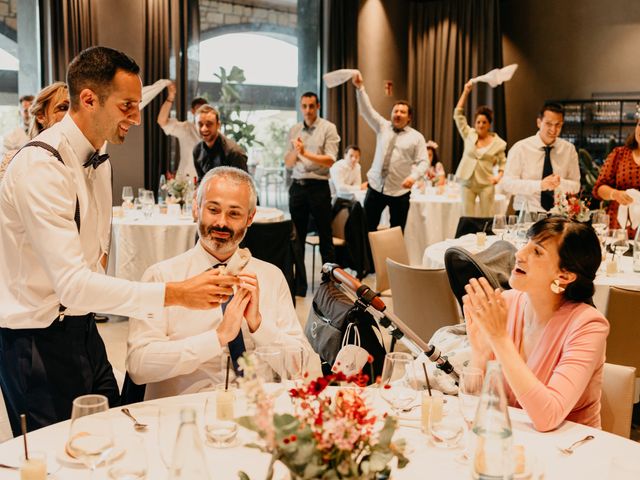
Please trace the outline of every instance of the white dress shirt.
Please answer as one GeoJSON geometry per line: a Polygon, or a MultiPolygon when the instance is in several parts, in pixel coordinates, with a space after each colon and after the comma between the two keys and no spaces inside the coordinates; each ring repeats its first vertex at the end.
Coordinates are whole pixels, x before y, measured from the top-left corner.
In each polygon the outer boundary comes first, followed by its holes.
{"type": "MultiPolygon", "coordinates": [[[[216,330],[222,319],[223,313],[221,308],[205,311],[192,310],[181,307],[166,307],[161,317],[154,320],[131,318],[129,324],[127,369],[133,381],[139,384],[147,384],[145,398],[148,399],[196,392],[224,382],[225,374],[225,361],[229,349],[220,345],[216,330]]],[[[244,320],[242,326],[243,338],[247,351],[252,352],[257,346],[274,345],[302,346],[309,352],[310,347],[304,336],[293,305],[290,292],[283,274],[276,266],[252,257],[242,271],[256,274],[260,290],[259,305],[262,321],[260,327],[251,334],[244,320]]],[[[143,280],[167,282],[180,281],[200,273],[220,262],[209,254],[199,243],[183,254],[151,266],[144,274],[143,280]]],[[[234,271],[235,267],[241,260],[237,250],[227,263],[228,269],[234,271]]]]}
{"type": "Polygon", "coordinates": [[[373,162],[367,174],[370,188],[389,196],[401,196],[411,191],[401,186],[404,180],[410,176],[415,180],[424,175],[428,167],[428,159],[425,139],[421,133],[407,125],[398,135],[391,157],[386,182],[382,178],[382,170],[385,156],[389,143],[396,133],[390,121],[381,116],[373,107],[364,87],[360,87],[356,95],[359,111],[368,124],[376,133],[376,148],[373,162]]]}
{"type": "Polygon", "coordinates": [[[64,161],[64,165],[45,149],[30,147],[22,150],[13,159],[0,186],[0,326],[11,328],[45,328],[57,318],[60,302],[67,307],[65,315],[80,315],[97,311],[124,315],[153,316],[161,312],[164,304],[164,285],[135,283],[106,276],[99,260],[109,249],[112,196],[111,191],[111,167],[107,161],[95,169],[82,166],[94,149],[70,116],[66,115],[61,122],[44,131],[34,139],[47,143],[58,150],[64,161]],[[76,196],[80,207],[81,230],[79,235],[74,219],[76,196]]]}
{"type": "Polygon", "coordinates": [[[361,178],[361,166],[359,162],[352,167],[348,160],[342,159],[333,164],[330,170],[330,185],[332,197],[337,196],[342,198],[351,199],[355,193],[361,190],[362,179],[361,178]]]}
{"type": "Polygon", "coordinates": [[[176,137],[179,141],[179,151],[180,159],[176,174],[176,178],[182,179],[193,178],[197,176],[196,170],[194,165],[193,148],[202,140],[199,136],[197,127],[193,122],[185,121],[179,121],[174,118],[169,118],[166,124],[162,128],[165,134],[176,137]]]}
{"type": "MultiPolygon", "coordinates": [[[[294,151],[293,142],[299,137],[302,139],[305,150],[317,155],[328,155],[335,161],[337,157],[340,138],[335,125],[329,121],[319,117],[317,117],[315,122],[309,126],[302,122],[296,124],[290,129],[289,136],[289,152],[294,151]]],[[[310,160],[302,155],[298,155],[297,160],[293,168],[292,175],[292,179],[311,179],[328,180],[329,176],[329,167],[324,166],[310,160]]]]}
{"type": "MultiPolygon", "coordinates": [[[[504,191],[515,195],[513,206],[516,211],[524,208],[526,201],[529,211],[545,212],[540,203],[541,183],[544,164],[544,143],[538,134],[519,141],[511,147],[508,153],[504,175],[500,183],[504,191]]],[[[561,177],[560,190],[565,193],[577,193],[580,188],[580,171],[577,153],[573,144],[561,138],[557,138],[550,153],[553,172],[561,177]]]]}
{"type": "Polygon", "coordinates": [[[3,141],[4,153],[12,150],[17,150],[29,140],[29,138],[25,128],[21,124],[4,136],[3,141]]]}

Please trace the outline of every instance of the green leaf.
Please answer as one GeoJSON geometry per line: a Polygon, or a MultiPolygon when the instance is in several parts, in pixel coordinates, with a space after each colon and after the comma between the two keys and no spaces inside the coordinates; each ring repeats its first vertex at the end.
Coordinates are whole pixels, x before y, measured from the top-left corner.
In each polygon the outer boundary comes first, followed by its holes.
{"type": "Polygon", "coordinates": [[[238,474],[239,479],[242,480],[250,480],[250,478],[245,472],[241,471],[239,471],[238,474]]]}

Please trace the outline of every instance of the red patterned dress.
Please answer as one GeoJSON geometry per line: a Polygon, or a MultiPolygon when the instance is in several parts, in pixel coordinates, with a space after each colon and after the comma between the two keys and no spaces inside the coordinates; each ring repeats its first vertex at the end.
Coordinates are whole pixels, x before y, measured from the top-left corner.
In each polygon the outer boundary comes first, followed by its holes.
{"type": "MultiPolygon", "coordinates": [[[[592,194],[595,199],[603,200],[597,193],[600,186],[606,185],[618,190],[624,191],[630,188],[640,189],[640,166],[635,161],[633,157],[632,150],[626,146],[622,146],[614,149],[607,158],[600,171],[599,176],[593,188],[592,194]]],[[[617,217],[619,205],[618,201],[610,201],[607,209],[610,219],[610,228],[621,228],[618,221],[617,217]]],[[[633,236],[636,232],[629,228],[629,234],[633,236]]]]}

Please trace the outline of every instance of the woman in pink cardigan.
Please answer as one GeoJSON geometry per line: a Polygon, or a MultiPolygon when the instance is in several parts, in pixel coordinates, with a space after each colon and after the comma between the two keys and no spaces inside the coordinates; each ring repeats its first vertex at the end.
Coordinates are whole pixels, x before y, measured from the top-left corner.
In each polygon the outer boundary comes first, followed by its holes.
{"type": "Polygon", "coordinates": [[[534,224],[528,231],[529,242],[516,253],[516,262],[509,281],[512,291],[494,290],[484,278],[472,279],[466,287],[467,294],[464,298],[464,311],[472,352],[472,366],[484,368],[488,359],[495,358],[500,362],[507,382],[506,389],[510,406],[523,407],[538,431],[548,431],[557,428],[565,419],[600,429],[600,406],[602,375],[609,324],[602,314],[592,306],[593,282],[602,256],[597,236],[590,226],[559,217],[551,217],[534,224]]]}

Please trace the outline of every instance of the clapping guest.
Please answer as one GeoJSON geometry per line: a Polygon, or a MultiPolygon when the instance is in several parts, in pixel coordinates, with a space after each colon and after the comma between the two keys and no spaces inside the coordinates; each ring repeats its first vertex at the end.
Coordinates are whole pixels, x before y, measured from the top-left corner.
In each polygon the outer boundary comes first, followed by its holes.
{"type": "Polygon", "coordinates": [[[602,377],[609,323],[590,303],[594,290],[593,281],[601,259],[600,245],[595,232],[590,226],[559,217],[551,217],[534,224],[527,233],[530,241],[516,253],[516,263],[508,282],[513,290],[506,291],[494,290],[484,278],[474,279],[467,285],[463,304],[468,334],[472,350],[472,366],[484,369],[487,361],[494,358],[500,362],[506,379],[509,405],[524,408],[538,431],[555,430],[565,419],[600,429],[600,404],[602,377]]]}
{"type": "Polygon", "coordinates": [[[453,117],[460,135],[464,142],[464,149],[462,158],[457,168],[456,175],[462,182],[463,210],[463,216],[475,216],[475,210],[476,198],[479,198],[480,217],[488,217],[492,214],[495,195],[495,185],[501,180],[504,170],[506,161],[505,152],[507,143],[495,133],[490,131],[493,118],[493,111],[487,106],[478,107],[474,116],[474,127],[470,127],[464,114],[464,106],[473,86],[472,82],[468,80],[454,110],[453,117]],[[494,176],[494,167],[498,168],[498,175],[494,176]]]}
{"type": "MultiPolygon", "coordinates": [[[[601,169],[597,180],[593,188],[593,195],[597,200],[610,200],[607,211],[609,215],[611,228],[622,228],[617,219],[619,206],[633,203],[633,198],[624,191],[628,189],[640,189],[640,118],[634,131],[627,139],[624,146],[615,148],[607,158],[601,169]]],[[[629,233],[632,239],[636,231],[630,228],[629,233]]]]}
{"type": "MultiPolygon", "coordinates": [[[[56,82],[46,87],[39,92],[31,105],[30,109],[28,133],[28,139],[32,139],[44,130],[59,122],[64,116],[69,108],[69,97],[67,85],[62,82],[56,82]]],[[[14,149],[5,153],[0,166],[0,181],[1,181],[8,166],[18,149],[14,149]]]]}

